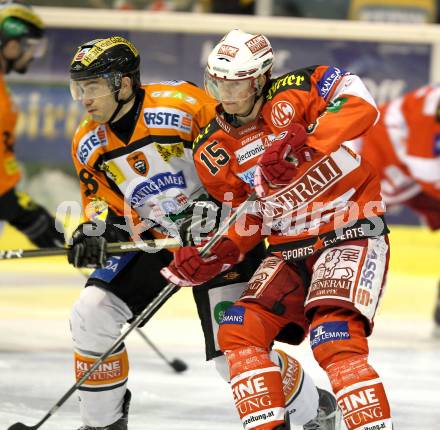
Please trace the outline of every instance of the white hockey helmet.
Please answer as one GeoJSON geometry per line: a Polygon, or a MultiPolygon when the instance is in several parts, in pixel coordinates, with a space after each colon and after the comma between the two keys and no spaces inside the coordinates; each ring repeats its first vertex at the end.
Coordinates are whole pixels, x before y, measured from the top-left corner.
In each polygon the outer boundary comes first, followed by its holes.
{"type": "Polygon", "coordinates": [[[209,56],[205,73],[205,87],[209,94],[216,99],[221,102],[225,100],[219,90],[219,86],[222,82],[229,81],[235,81],[237,91],[239,83],[236,81],[241,81],[243,87],[246,85],[252,87],[254,91],[252,95],[256,93],[260,93],[262,88],[255,84],[257,79],[271,70],[273,63],[273,51],[269,41],[264,35],[247,33],[237,29],[231,31],[226,35],[222,39],[214,48],[209,56]]]}

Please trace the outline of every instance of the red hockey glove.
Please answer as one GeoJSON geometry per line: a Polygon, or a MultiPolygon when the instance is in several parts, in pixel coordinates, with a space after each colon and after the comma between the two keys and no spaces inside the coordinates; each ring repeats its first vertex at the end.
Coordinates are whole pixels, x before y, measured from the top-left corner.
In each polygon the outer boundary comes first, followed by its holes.
{"type": "Polygon", "coordinates": [[[307,134],[303,126],[295,123],[281,140],[276,140],[260,157],[255,175],[255,189],[260,197],[267,194],[263,189],[267,186],[274,188],[283,186],[291,182],[294,177],[301,162],[311,159],[310,153],[310,149],[305,146],[307,138],[307,134]]]}
{"type": "Polygon", "coordinates": [[[169,266],[162,269],[160,274],[168,281],[179,286],[192,286],[199,285],[213,278],[220,273],[228,269],[239,261],[240,251],[233,241],[225,238],[211,249],[209,256],[202,258],[199,254],[199,249],[196,247],[185,247],[178,249],[174,256],[174,260],[169,266]]]}

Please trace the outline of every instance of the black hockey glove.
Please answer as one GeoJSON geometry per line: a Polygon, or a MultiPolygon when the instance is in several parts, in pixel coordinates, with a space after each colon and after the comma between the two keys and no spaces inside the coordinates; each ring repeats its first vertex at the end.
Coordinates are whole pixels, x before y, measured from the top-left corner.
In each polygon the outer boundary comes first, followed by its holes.
{"type": "Polygon", "coordinates": [[[187,214],[179,228],[179,233],[184,246],[198,246],[217,230],[220,221],[221,213],[221,205],[213,199],[207,196],[201,196],[201,197],[191,202],[186,210],[187,214]]]}
{"type": "Polygon", "coordinates": [[[119,223],[123,226],[125,223],[123,217],[113,217],[110,215],[107,219],[107,223],[99,220],[84,222],[78,226],[72,235],[72,244],[68,252],[68,262],[75,267],[100,268],[104,267],[107,259],[107,254],[106,250],[108,242],[127,241],[129,237],[128,233],[112,224],[111,222],[119,223]]]}
{"type": "Polygon", "coordinates": [[[89,221],[79,225],[72,235],[72,245],[68,252],[68,262],[77,268],[86,267],[91,268],[104,267],[107,257],[106,251],[107,241],[102,234],[105,232],[106,226],[105,222],[100,221],[96,222],[89,221]]]}
{"type": "Polygon", "coordinates": [[[58,225],[54,217],[44,208],[33,201],[28,194],[17,192],[13,189],[0,197],[0,219],[5,220],[28,237],[29,240],[38,247],[63,247],[65,242],[62,225],[58,225]]]}

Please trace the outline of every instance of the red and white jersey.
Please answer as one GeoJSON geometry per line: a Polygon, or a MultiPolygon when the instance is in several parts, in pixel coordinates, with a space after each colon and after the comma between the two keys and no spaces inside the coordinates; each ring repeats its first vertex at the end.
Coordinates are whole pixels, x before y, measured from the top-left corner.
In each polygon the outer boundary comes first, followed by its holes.
{"type": "Polygon", "coordinates": [[[0,195],[2,195],[16,186],[20,179],[21,175],[17,161],[14,154],[15,129],[18,113],[12,99],[4,79],[3,75],[0,74],[0,195]]]}
{"type": "Polygon", "coordinates": [[[382,195],[387,204],[404,203],[422,191],[440,202],[440,85],[429,85],[408,93],[403,96],[381,107],[381,120],[364,136],[355,142],[355,149],[368,161],[372,164],[381,179],[382,195]]]}
{"type": "Polygon", "coordinates": [[[87,206],[92,203],[91,211],[93,216],[94,207],[101,208],[100,202],[104,201],[109,208],[117,215],[123,215],[128,210],[136,224],[141,217],[156,221],[167,215],[180,212],[191,198],[204,191],[193,165],[191,146],[193,141],[200,131],[214,116],[215,102],[201,89],[184,81],[171,81],[141,86],[142,97],[133,131],[128,141],[123,141],[111,128],[108,124],[100,124],[88,118],[80,125],[74,137],[72,147],[72,157],[80,180],[83,203],[87,215],[87,206]]]}
{"type": "Polygon", "coordinates": [[[354,220],[380,216],[385,211],[380,196],[379,184],[370,165],[363,162],[361,157],[343,146],[344,141],[353,139],[365,133],[378,120],[378,111],[371,96],[359,78],[333,66],[314,66],[291,72],[272,81],[265,95],[265,101],[259,116],[254,122],[237,128],[226,122],[220,110],[216,116],[194,142],[194,160],[199,175],[206,189],[212,196],[221,201],[231,201],[234,207],[245,200],[252,191],[254,173],[259,157],[270,143],[284,135],[292,123],[299,123],[308,128],[307,145],[315,150],[310,160],[300,165],[297,174],[292,183],[259,201],[257,214],[248,215],[248,223],[259,223],[261,228],[253,235],[235,228],[227,234],[246,252],[263,236],[268,236],[269,244],[274,245],[303,240],[312,236],[316,239],[323,233],[333,231],[338,223],[336,217],[354,220]]]}

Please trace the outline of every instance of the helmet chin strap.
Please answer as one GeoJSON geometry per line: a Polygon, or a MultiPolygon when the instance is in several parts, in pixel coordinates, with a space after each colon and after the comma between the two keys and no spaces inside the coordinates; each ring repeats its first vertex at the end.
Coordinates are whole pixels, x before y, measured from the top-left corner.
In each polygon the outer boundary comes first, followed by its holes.
{"type": "Polygon", "coordinates": [[[113,122],[116,117],[119,113],[125,104],[129,103],[129,102],[135,97],[136,93],[134,90],[127,100],[120,100],[119,98],[119,94],[120,90],[118,90],[115,94],[115,101],[117,102],[117,106],[115,109],[108,122],[109,123],[113,122]]]}

